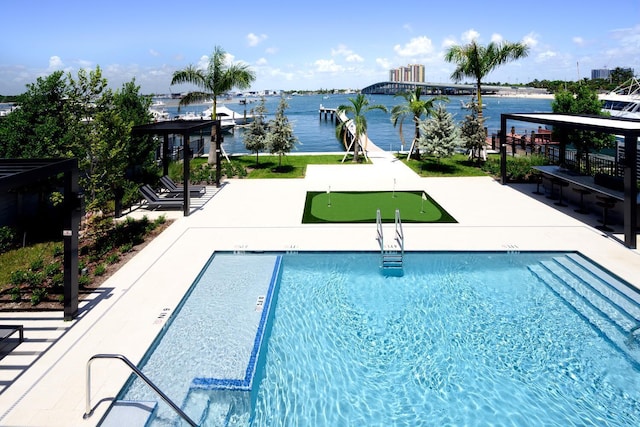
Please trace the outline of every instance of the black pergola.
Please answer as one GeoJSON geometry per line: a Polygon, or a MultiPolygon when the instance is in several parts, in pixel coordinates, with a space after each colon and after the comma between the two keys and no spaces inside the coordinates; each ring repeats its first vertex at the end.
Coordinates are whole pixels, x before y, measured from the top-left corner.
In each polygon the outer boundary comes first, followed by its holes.
{"type": "Polygon", "coordinates": [[[190,211],[190,195],[189,191],[190,169],[190,161],[192,154],[189,147],[189,137],[198,132],[216,127],[216,182],[216,186],[220,185],[221,170],[220,167],[220,153],[221,133],[220,122],[216,120],[196,120],[192,121],[178,120],[164,121],[143,125],[133,127],[132,134],[162,136],[162,152],[163,172],[164,176],[168,174],[169,157],[169,135],[182,135],[184,147],[183,177],[184,181],[183,188],[183,212],[184,216],[188,216],[190,211]]]}
{"type": "Polygon", "coordinates": [[[622,136],[624,140],[624,161],[620,163],[624,168],[624,240],[626,247],[636,249],[637,217],[637,197],[638,193],[637,184],[638,177],[637,164],[637,147],[640,136],[640,121],[636,120],[598,116],[545,113],[516,113],[514,114],[501,114],[501,121],[500,142],[503,154],[502,167],[502,182],[506,183],[506,166],[504,156],[506,144],[507,126],[507,121],[512,120],[553,126],[555,128],[573,129],[599,132],[622,136]]]}
{"type": "Polygon", "coordinates": [[[60,174],[64,174],[64,219],[62,232],[64,244],[64,320],[72,320],[78,313],[78,236],[81,213],[81,205],[78,180],[78,159],[0,159],[0,192],[5,193],[28,185],[37,183],[60,174]]]}

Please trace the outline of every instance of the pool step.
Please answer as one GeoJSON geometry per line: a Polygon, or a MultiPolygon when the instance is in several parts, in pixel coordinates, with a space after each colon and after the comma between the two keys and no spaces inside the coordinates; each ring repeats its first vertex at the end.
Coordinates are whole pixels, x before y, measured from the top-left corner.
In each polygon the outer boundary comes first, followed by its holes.
{"type": "Polygon", "coordinates": [[[139,426],[142,427],[147,426],[151,419],[155,416],[158,406],[157,402],[151,401],[131,401],[119,400],[114,402],[109,410],[98,426],[103,427],[139,426]]]}
{"type": "Polygon", "coordinates": [[[622,282],[578,255],[570,254],[562,257],[557,257],[550,261],[545,261],[529,267],[530,271],[534,274],[570,305],[618,348],[640,364],[640,340],[640,335],[636,335],[635,329],[640,323],[640,311],[635,301],[639,294],[622,282]]]}

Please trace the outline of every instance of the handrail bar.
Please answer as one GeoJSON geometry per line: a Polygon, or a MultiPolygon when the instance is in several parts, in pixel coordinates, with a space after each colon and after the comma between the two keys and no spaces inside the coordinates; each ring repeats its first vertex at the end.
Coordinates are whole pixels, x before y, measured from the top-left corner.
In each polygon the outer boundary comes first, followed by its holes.
{"type": "Polygon", "coordinates": [[[180,417],[193,427],[199,426],[187,415],[167,396],[144,374],[130,361],[125,356],[118,354],[95,354],[88,360],[86,370],[86,411],[83,417],[85,419],[91,416],[93,412],[93,409],[91,409],[90,384],[91,377],[90,370],[93,360],[98,359],[116,359],[121,361],[127,365],[136,375],[161,397],[163,401],[169,405],[180,417]]]}
{"type": "Polygon", "coordinates": [[[377,240],[378,240],[380,246],[381,254],[383,254],[384,250],[384,240],[382,224],[381,215],[380,209],[378,209],[376,213],[377,236],[377,240]]]}
{"type": "Polygon", "coordinates": [[[404,254],[404,236],[401,219],[399,209],[396,209],[395,214],[395,221],[396,237],[396,241],[399,243],[401,250],[402,257],[404,254]]]}

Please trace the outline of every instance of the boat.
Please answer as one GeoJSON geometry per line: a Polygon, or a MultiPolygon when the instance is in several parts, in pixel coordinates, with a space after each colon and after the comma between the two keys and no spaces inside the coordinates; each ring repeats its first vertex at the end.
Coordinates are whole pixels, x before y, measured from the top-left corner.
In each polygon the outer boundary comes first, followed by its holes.
{"type": "MultiPolygon", "coordinates": [[[[236,125],[245,125],[253,121],[254,117],[253,115],[244,113],[239,113],[231,109],[225,105],[221,104],[216,106],[216,113],[218,117],[221,121],[223,126],[227,123],[233,122],[235,126],[236,125]]],[[[212,107],[205,109],[202,114],[205,118],[210,119],[212,114],[212,107]]]]}
{"type": "Polygon", "coordinates": [[[602,111],[607,112],[613,117],[624,118],[628,118],[640,120],[640,84],[637,79],[633,77],[607,94],[600,94],[599,98],[603,103],[602,111]]]}
{"type": "MultiPolygon", "coordinates": [[[[472,104],[472,102],[476,101],[475,98],[470,101],[466,103],[462,100],[460,100],[461,106],[461,108],[466,109],[470,109],[472,104]]],[[[482,103],[482,108],[486,108],[488,106],[484,103],[482,103]]]]}

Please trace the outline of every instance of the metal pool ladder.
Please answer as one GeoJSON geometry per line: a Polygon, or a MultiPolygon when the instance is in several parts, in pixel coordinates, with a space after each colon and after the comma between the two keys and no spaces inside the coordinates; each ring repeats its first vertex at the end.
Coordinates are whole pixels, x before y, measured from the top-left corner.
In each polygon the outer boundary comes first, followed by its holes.
{"type": "Polygon", "coordinates": [[[380,247],[381,255],[381,267],[384,269],[403,269],[404,243],[404,236],[399,208],[395,210],[395,218],[394,222],[395,226],[394,241],[389,247],[385,247],[384,238],[380,209],[378,209],[376,214],[377,234],[377,239],[380,247]]]}
{"type": "Polygon", "coordinates": [[[199,426],[187,415],[143,373],[130,361],[125,356],[118,354],[96,354],[88,360],[86,368],[86,411],[83,417],[85,419],[91,416],[93,412],[90,402],[91,402],[90,392],[91,386],[90,382],[91,380],[90,372],[91,364],[95,359],[116,359],[122,361],[166,403],[184,420],[191,426],[195,427],[199,426]]]}

